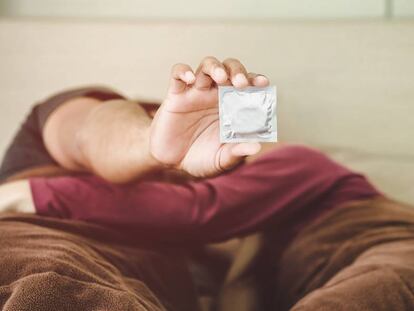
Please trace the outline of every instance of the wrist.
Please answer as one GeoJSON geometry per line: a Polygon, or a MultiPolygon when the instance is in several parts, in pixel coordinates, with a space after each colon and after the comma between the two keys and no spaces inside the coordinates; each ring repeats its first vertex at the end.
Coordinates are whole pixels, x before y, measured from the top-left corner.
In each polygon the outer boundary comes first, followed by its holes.
{"type": "Polygon", "coordinates": [[[145,128],[143,137],[145,137],[146,143],[144,144],[145,152],[142,154],[144,155],[143,162],[146,163],[146,167],[148,168],[148,171],[156,171],[166,169],[168,169],[168,165],[165,164],[156,158],[152,152],[151,147],[151,126],[147,126],[149,127],[145,128]]]}

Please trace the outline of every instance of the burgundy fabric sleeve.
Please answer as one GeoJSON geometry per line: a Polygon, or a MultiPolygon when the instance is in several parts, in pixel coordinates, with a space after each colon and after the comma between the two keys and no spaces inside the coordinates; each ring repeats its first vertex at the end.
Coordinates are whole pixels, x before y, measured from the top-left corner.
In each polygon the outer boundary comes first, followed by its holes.
{"type": "Polygon", "coordinates": [[[297,229],[324,212],[347,201],[369,198],[380,194],[362,175],[353,172],[331,160],[318,151],[302,146],[283,146],[262,156],[252,163],[246,164],[226,174],[213,178],[181,185],[142,181],[128,185],[112,185],[93,176],[75,177],[35,178],[30,180],[37,214],[95,222],[112,226],[154,239],[166,241],[182,241],[213,242],[272,226],[289,224],[289,227],[297,229]]]}
{"type": "Polygon", "coordinates": [[[108,89],[97,87],[87,87],[69,90],[55,94],[42,102],[34,106],[13,139],[6,152],[0,167],[0,181],[6,179],[11,176],[24,170],[45,165],[58,165],[54,159],[49,154],[44,144],[42,136],[42,131],[46,121],[53,111],[68,100],[78,97],[87,97],[97,99],[102,101],[114,99],[124,99],[123,96],[108,89]]]}

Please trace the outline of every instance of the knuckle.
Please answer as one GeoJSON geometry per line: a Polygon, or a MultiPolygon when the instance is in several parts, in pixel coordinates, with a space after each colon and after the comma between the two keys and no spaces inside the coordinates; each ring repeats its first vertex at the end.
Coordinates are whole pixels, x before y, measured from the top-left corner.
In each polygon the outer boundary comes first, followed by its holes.
{"type": "Polygon", "coordinates": [[[186,67],[188,65],[181,63],[177,63],[172,66],[172,71],[176,71],[186,67]]]}
{"type": "Polygon", "coordinates": [[[171,68],[171,72],[172,74],[176,72],[179,67],[179,65],[181,64],[178,63],[174,64],[171,68]]]}
{"type": "Polygon", "coordinates": [[[203,58],[202,62],[216,62],[217,60],[217,58],[213,56],[207,56],[203,58]]]}
{"type": "Polygon", "coordinates": [[[233,58],[229,57],[231,58],[227,58],[222,62],[229,65],[236,65],[240,64],[240,61],[238,59],[234,58],[233,58]]]}
{"type": "Polygon", "coordinates": [[[214,66],[220,63],[214,56],[207,56],[203,59],[202,63],[204,67],[209,67],[214,66]]]}
{"type": "Polygon", "coordinates": [[[177,63],[173,65],[171,69],[171,75],[175,75],[180,73],[181,72],[191,70],[191,67],[189,65],[182,63],[177,63]]]}

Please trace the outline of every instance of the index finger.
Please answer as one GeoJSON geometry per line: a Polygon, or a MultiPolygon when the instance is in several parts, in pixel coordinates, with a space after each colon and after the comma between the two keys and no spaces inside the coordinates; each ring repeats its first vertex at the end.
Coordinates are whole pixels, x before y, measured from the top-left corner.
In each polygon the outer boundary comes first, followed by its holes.
{"type": "Polygon", "coordinates": [[[193,72],[190,66],[186,64],[178,63],[173,66],[173,67],[171,71],[171,79],[169,88],[169,92],[174,93],[179,93],[183,91],[187,86],[189,84],[190,84],[194,83],[195,77],[193,72]]]}
{"type": "Polygon", "coordinates": [[[210,88],[213,82],[213,81],[218,84],[224,84],[227,80],[227,74],[223,65],[217,58],[210,56],[204,58],[196,72],[196,78],[195,87],[201,89],[210,88]]]}

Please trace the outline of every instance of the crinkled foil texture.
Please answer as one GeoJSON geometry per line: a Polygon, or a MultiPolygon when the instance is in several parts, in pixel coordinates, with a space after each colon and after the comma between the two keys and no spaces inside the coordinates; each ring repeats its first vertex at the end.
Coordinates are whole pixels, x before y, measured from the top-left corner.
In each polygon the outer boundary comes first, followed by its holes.
{"type": "Polygon", "coordinates": [[[225,86],[219,88],[219,104],[220,126],[220,141],[224,143],[253,142],[277,142],[277,129],[276,106],[277,100],[276,91],[276,87],[272,86],[264,88],[251,87],[241,90],[231,87],[225,86]]]}

